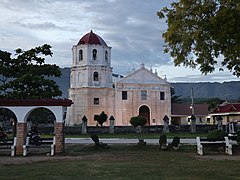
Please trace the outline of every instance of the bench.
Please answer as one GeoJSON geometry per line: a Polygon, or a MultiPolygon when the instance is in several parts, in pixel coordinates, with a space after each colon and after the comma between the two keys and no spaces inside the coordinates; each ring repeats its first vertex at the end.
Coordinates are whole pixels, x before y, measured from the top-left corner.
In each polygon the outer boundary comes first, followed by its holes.
{"type": "Polygon", "coordinates": [[[55,153],[55,149],[56,141],[55,136],[52,138],[41,138],[41,142],[42,141],[40,145],[38,146],[30,143],[30,137],[26,137],[26,140],[24,145],[23,146],[23,156],[25,156],[29,153],[31,148],[49,148],[50,146],[50,154],[52,157],[55,153]]]}
{"type": "Polygon", "coordinates": [[[2,142],[1,140],[0,145],[0,149],[10,149],[11,150],[11,154],[9,155],[14,156],[15,156],[16,148],[16,137],[12,138],[14,139],[9,139],[5,142],[2,142]]]}
{"type": "Polygon", "coordinates": [[[232,155],[232,142],[231,144],[228,137],[225,137],[225,140],[219,141],[210,141],[206,139],[200,139],[200,137],[196,137],[197,147],[197,152],[199,155],[203,155],[203,149],[204,147],[219,148],[225,148],[225,153],[229,154],[227,155],[232,155]]]}

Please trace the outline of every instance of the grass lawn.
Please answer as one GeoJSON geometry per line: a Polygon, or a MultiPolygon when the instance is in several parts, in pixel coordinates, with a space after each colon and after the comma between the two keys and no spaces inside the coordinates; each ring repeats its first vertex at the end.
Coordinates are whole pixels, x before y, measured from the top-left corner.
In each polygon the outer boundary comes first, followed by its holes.
{"type": "MultiPolygon", "coordinates": [[[[234,159],[239,159],[239,160],[226,160],[230,157],[221,152],[213,153],[209,157],[213,158],[202,158],[207,156],[203,156],[203,157],[196,155],[196,146],[182,146],[179,151],[175,151],[171,150],[167,151],[162,151],[158,149],[158,146],[154,145],[138,146],[140,145],[111,145],[109,149],[99,149],[92,145],[73,145],[66,145],[66,150],[65,155],[50,157],[50,160],[39,162],[35,162],[31,160],[35,155],[21,158],[29,158],[29,161],[18,164],[0,164],[0,180],[9,179],[25,179],[23,180],[32,179],[49,179],[66,180],[70,179],[73,180],[78,179],[82,180],[87,179],[91,180],[98,179],[102,179],[106,180],[111,179],[139,179],[137,180],[146,179],[179,179],[188,180],[209,179],[239,179],[240,175],[240,163],[239,153],[234,159]],[[217,157],[224,157],[217,161],[217,157]]],[[[37,155],[39,157],[45,155],[37,155]]]]}

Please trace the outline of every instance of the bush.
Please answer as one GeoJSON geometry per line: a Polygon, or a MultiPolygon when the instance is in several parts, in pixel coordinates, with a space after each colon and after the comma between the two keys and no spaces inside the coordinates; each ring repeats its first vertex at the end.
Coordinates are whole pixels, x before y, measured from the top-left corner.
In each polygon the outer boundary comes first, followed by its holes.
{"type": "Polygon", "coordinates": [[[180,138],[176,136],[173,138],[173,140],[171,144],[172,147],[178,147],[180,143],[180,138]]]}
{"type": "Polygon", "coordinates": [[[159,140],[160,149],[166,150],[167,148],[167,139],[165,134],[161,134],[159,140]]]}
{"type": "Polygon", "coordinates": [[[240,130],[237,131],[237,136],[236,140],[239,145],[240,145],[240,130]]]}
{"type": "Polygon", "coordinates": [[[100,115],[96,115],[94,116],[94,120],[95,120],[101,125],[99,126],[103,126],[103,123],[106,122],[108,117],[107,114],[106,115],[104,111],[102,111],[100,115]]]}
{"type": "Polygon", "coordinates": [[[236,139],[236,140],[239,146],[240,144],[240,136],[238,135],[236,139]]]}
{"type": "Polygon", "coordinates": [[[146,118],[139,116],[135,116],[137,117],[132,117],[130,120],[130,124],[135,127],[140,126],[144,126],[145,125],[147,121],[146,118]]]}
{"type": "Polygon", "coordinates": [[[217,130],[217,129],[212,131],[208,134],[207,138],[208,140],[213,141],[224,140],[224,137],[228,135],[227,134],[226,132],[222,130],[217,130]]]}

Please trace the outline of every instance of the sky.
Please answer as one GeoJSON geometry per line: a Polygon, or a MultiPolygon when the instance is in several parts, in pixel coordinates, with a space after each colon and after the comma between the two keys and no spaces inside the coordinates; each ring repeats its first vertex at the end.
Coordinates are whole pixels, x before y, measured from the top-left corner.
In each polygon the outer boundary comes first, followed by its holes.
{"type": "Polygon", "coordinates": [[[45,44],[50,44],[52,47],[53,57],[47,58],[46,63],[56,64],[61,67],[71,67],[72,57],[71,47],[77,44],[80,38],[91,31],[97,34],[104,39],[108,46],[112,47],[111,58],[112,62],[113,72],[118,74],[125,75],[135,69],[140,68],[143,62],[148,69],[157,70],[159,76],[163,78],[166,76],[169,82],[214,82],[235,81],[240,80],[227,71],[221,72],[217,71],[211,74],[206,75],[202,75],[198,69],[192,69],[181,66],[175,67],[169,54],[164,54],[163,49],[164,41],[161,34],[168,29],[165,20],[160,20],[156,14],[161,9],[166,6],[169,6],[172,0],[10,0],[1,0],[0,7],[0,50],[8,51],[14,54],[15,49],[20,48],[27,50],[31,48],[45,44]]]}

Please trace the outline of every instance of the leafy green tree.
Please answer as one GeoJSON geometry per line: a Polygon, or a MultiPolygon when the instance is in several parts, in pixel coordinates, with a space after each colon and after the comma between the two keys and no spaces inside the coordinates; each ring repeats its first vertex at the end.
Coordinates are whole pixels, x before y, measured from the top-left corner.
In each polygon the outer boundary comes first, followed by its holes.
{"type": "Polygon", "coordinates": [[[130,124],[135,127],[139,126],[143,126],[147,123],[147,119],[143,117],[139,116],[135,116],[137,117],[132,117],[130,120],[130,124]]]}
{"type": "Polygon", "coordinates": [[[55,77],[60,77],[61,73],[58,66],[49,64],[45,64],[45,56],[52,56],[51,47],[50,45],[44,44],[44,45],[25,51],[21,49],[15,49],[16,55],[11,59],[11,53],[4,51],[0,51],[0,86],[0,98],[22,98],[20,99],[29,98],[50,98],[62,95],[62,93],[57,85],[55,81],[49,79],[48,77],[54,76],[55,77]]]}
{"type": "Polygon", "coordinates": [[[49,110],[44,108],[39,108],[30,113],[29,117],[28,117],[27,121],[31,121],[34,124],[54,124],[55,118],[54,114],[49,110]]]}
{"type": "Polygon", "coordinates": [[[174,60],[174,64],[177,66],[183,65],[187,67],[195,68],[199,65],[199,69],[203,74],[212,73],[218,66],[221,71],[225,67],[236,76],[240,77],[240,27],[239,25],[240,21],[240,0],[235,0],[181,0],[172,3],[170,8],[165,7],[157,13],[160,19],[165,18],[168,26],[168,30],[162,34],[165,41],[165,52],[170,54],[170,55],[174,60]],[[221,64],[218,63],[219,60],[221,64]]]}
{"type": "Polygon", "coordinates": [[[99,126],[103,126],[103,123],[106,122],[108,117],[107,114],[106,115],[104,111],[102,111],[100,115],[95,115],[94,120],[95,120],[101,125],[99,126]]]}
{"type": "Polygon", "coordinates": [[[218,98],[209,98],[211,99],[207,99],[206,102],[208,105],[208,110],[210,111],[215,109],[216,107],[224,102],[225,101],[218,98]]]}
{"type": "MultiPolygon", "coordinates": [[[[11,73],[12,73],[12,69],[6,68],[7,67],[11,64],[12,60],[11,57],[11,53],[2,51],[0,51],[0,73],[1,71],[0,76],[0,83],[1,83],[0,85],[5,85],[10,77],[12,76],[11,73]]],[[[4,92],[2,93],[5,93],[5,90],[3,90],[4,92]]]]}
{"type": "Polygon", "coordinates": [[[170,88],[171,92],[171,103],[181,103],[184,101],[180,98],[181,96],[180,94],[179,96],[175,95],[176,93],[174,88],[172,87],[170,88]]]}
{"type": "Polygon", "coordinates": [[[130,124],[136,128],[136,131],[139,142],[137,143],[140,145],[144,145],[147,143],[143,141],[145,140],[144,139],[142,135],[142,126],[143,126],[147,123],[147,119],[143,117],[139,116],[134,116],[136,117],[132,117],[130,120],[130,124]]]}

